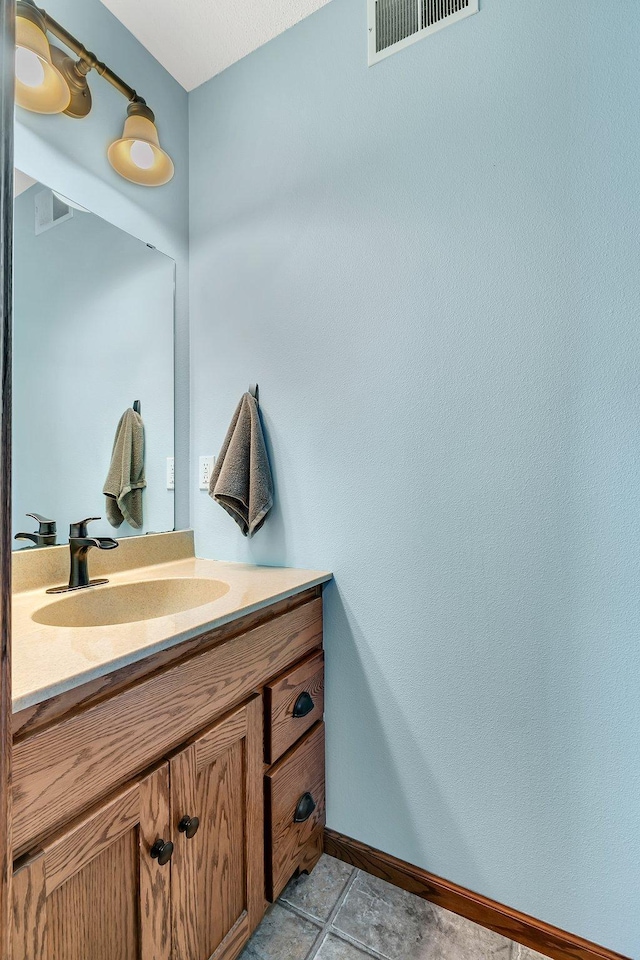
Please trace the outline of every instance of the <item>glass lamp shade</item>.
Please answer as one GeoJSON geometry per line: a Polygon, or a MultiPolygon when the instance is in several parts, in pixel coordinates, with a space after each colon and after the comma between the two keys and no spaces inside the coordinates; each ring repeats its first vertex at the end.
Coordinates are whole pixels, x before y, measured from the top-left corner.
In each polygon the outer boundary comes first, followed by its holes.
{"type": "Polygon", "coordinates": [[[15,98],[18,105],[33,112],[44,114],[55,114],[64,112],[70,102],[70,90],[63,76],[53,64],[48,40],[42,29],[34,22],[18,15],[16,22],[15,98]]]}
{"type": "Polygon", "coordinates": [[[158,134],[155,124],[147,117],[136,114],[130,114],[125,122],[122,137],[111,144],[108,150],[108,160],[117,173],[126,179],[137,184],[148,186],[160,186],[171,180],[174,174],[174,164],[166,152],[160,147],[158,134]]]}

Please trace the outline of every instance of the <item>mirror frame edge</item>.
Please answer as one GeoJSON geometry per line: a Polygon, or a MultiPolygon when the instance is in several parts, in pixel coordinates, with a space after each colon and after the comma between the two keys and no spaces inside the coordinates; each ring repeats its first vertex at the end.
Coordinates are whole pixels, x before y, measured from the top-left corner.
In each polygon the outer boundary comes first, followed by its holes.
{"type": "Polygon", "coordinates": [[[15,0],[0,0],[0,306],[0,372],[1,394],[0,417],[0,698],[0,958],[9,958],[11,953],[12,901],[11,786],[12,714],[11,681],[11,428],[12,270],[14,91],[14,64],[15,0]]]}

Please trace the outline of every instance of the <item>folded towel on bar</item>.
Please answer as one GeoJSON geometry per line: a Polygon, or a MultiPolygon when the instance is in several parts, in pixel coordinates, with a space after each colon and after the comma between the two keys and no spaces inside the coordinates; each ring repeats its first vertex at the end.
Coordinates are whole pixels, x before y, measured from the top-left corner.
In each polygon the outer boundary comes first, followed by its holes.
{"type": "Polygon", "coordinates": [[[144,472],[144,426],[141,416],[130,407],[125,412],[119,421],[113,446],[110,468],[103,489],[106,499],[106,513],[109,523],[116,528],[125,520],[135,529],[140,529],[143,524],[143,508],[142,493],[146,483],[144,472]]]}
{"type": "Polygon", "coordinates": [[[244,536],[251,537],[261,528],[273,504],[273,482],[256,398],[247,392],[242,397],[235,412],[210,480],[209,495],[224,508],[238,524],[244,536]]]}

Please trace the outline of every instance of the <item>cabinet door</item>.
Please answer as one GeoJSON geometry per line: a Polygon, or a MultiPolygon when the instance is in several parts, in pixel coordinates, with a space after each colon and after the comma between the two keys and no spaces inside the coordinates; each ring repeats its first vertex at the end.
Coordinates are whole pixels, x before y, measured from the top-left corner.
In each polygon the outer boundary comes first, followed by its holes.
{"type": "Polygon", "coordinates": [[[264,908],[264,853],[262,775],[262,699],[257,696],[223,718],[170,761],[171,813],[175,844],[171,872],[174,960],[234,960],[261,918],[264,908]]]}
{"type": "Polygon", "coordinates": [[[159,840],[169,841],[169,766],[165,763],[146,777],[123,791],[48,843],[41,851],[18,867],[14,875],[13,960],[169,960],[171,954],[170,907],[170,865],[164,860],[170,853],[170,847],[165,848],[163,857],[151,857],[151,851],[159,840]]]}

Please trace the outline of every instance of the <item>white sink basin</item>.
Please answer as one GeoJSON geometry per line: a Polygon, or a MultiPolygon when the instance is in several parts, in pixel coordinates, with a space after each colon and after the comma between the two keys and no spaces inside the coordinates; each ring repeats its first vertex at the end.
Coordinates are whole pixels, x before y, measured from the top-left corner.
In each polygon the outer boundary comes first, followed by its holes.
{"type": "Polygon", "coordinates": [[[213,602],[225,595],[230,589],[230,585],[217,579],[194,578],[174,578],[90,587],[71,593],[41,608],[32,614],[32,619],[39,624],[60,627],[89,627],[115,625],[165,617],[213,602]]]}

